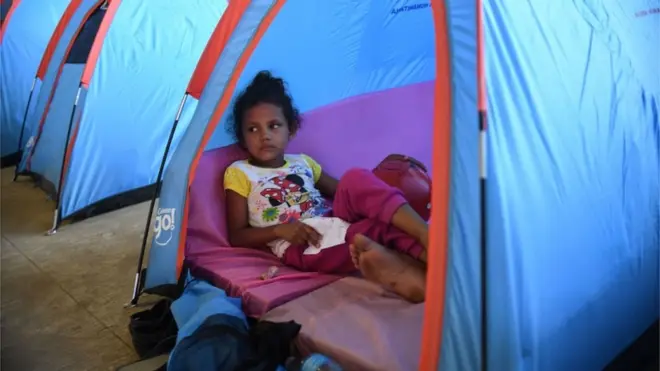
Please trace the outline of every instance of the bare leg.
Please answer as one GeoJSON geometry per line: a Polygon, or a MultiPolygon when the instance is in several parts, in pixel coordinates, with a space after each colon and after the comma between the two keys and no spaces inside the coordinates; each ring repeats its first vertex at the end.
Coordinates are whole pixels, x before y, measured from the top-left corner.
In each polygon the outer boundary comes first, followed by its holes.
{"type": "Polygon", "coordinates": [[[387,248],[358,233],[350,246],[351,257],[366,279],[380,284],[411,302],[416,303],[424,302],[425,296],[425,272],[421,264],[408,256],[387,248]]]}
{"type": "MultiPolygon", "coordinates": [[[[391,221],[391,224],[417,239],[424,247],[428,252],[428,225],[415,211],[410,205],[406,203],[399,208],[394,214],[391,221]]],[[[420,257],[421,261],[426,262],[427,255],[425,251],[420,257]]]]}

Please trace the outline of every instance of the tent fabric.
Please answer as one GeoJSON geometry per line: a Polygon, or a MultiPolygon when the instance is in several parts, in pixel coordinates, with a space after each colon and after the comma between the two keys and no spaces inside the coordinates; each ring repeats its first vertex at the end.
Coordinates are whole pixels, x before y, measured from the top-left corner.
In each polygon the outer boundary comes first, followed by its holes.
{"type": "Polygon", "coordinates": [[[339,175],[350,166],[373,166],[383,153],[402,152],[417,156],[433,169],[433,192],[427,297],[420,363],[422,369],[479,369],[484,361],[490,370],[574,370],[601,369],[657,318],[660,229],[660,124],[659,120],[660,78],[646,46],[660,44],[656,19],[644,1],[534,2],[454,0],[443,2],[360,2],[337,0],[313,6],[302,0],[260,0],[230,4],[209,46],[188,88],[192,96],[201,93],[196,108],[164,175],[157,215],[172,220],[152,243],[159,246],[150,250],[145,291],[176,283],[185,257],[189,222],[189,193],[203,152],[234,144],[224,127],[232,97],[262,68],[284,77],[304,116],[303,128],[290,148],[312,155],[333,175],[339,175]],[[480,206],[480,117],[488,111],[486,209],[480,206]],[[481,300],[480,214],[486,212],[486,303],[481,300]],[[481,307],[485,305],[488,338],[481,339],[481,307]],[[559,28],[555,20],[562,18],[567,24],[559,28]]]}
{"type": "Polygon", "coordinates": [[[66,150],[69,121],[72,111],[72,104],[78,95],[79,83],[84,67],[80,64],[65,64],[60,74],[60,80],[52,98],[49,109],[46,113],[43,129],[40,135],[41,139],[37,144],[30,159],[31,171],[39,174],[55,187],[53,191],[58,192],[61,167],[61,159],[66,150]]]}
{"type": "MultiPolygon", "coordinates": [[[[61,70],[54,74],[57,83],[51,85],[53,98],[39,96],[43,103],[40,107],[44,117],[41,135],[38,129],[32,131],[37,137],[36,144],[25,156],[25,169],[44,176],[57,187],[58,178],[64,179],[61,194],[61,217],[65,218],[99,201],[149,185],[154,183],[166,141],[177,111],[177,104],[185,89],[198,59],[227,3],[209,0],[181,1],[155,4],[136,0],[111,1],[101,24],[96,23],[97,35],[91,25],[95,19],[92,13],[100,4],[96,2],[83,2],[69,27],[62,37],[52,59],[51,66],[61,65],[61,70]],[[76,51],[78,41],[82,42],[83,54],[76,51]],[[62,170],[61,161],[51,160],[64,158],[65,165],[62,170]],[[77,98],[78,102],[71,121],[72,111],[77,98]],[[72,125],[70,134],[68,128],[70,121],[72,125]],[[76,35],[77,42],[70,44],[76,35]],[[181,24],[176,29],[172,24],[181,24]]],[[[192,102],[185,107],[179,126],[184,129],[196,104],[192,102]]],[[[38,127],[38,118],[33,114],[31,127],[38,127]]],[[[177,146],[178,134],[172,145],[177,146]]]]}
{"type": "MultiPolygon", "coordinates": [[[[76,114],[76,110],[81,99],[85,100],[87,91],[80,89],[80,82],[86,66],[87,59],[91,57],[91,51],[95,43],[102,44],[107,34],[100,32],[102,22],[108,24],[113,21],[114,11],[107,11],[100,9],[103,2],[97,1],[90,6],[85,13],[80,24],[76,25],[76,31],[72,40],[69,44],[61,62],[54,86],[50,93],[49,100],[41,120],[38,124],[33,146],[28,150],[26,163],[28,170],[33,173],[40,174],[48,183],[52,184],[58,204],[61,185],[61,176],[63,169],[62,160],[53,160],[64,158],[71,139],[71,127],[73,123],[71,116],[76,114]]],[[[111,3],[110,8],[114,10],[119,6],[120,1],[116,0],[111,3]]]]}
{"type": "MultiPolygon", "coordinates": [[[[72,150],[66,189],[63,194],[63,214],[67,215],[106,197],[154,183],[166,141],[177,110],[177,105],[199,57],[227,3],[209,0],[185,1],[156,5],[135,0],[124,0],[119,8],[98,58],[97,66],[89,83],[89,91],[79,127],[77,144],[72,150]],[[180,27],[164,26],[181,23],[180,27]]],[[[185,111],[179,123],[179,133],[184,131],[191,117],[185,111]]],[[[180,134],[172,142],[176,149],[180,134]]]]}
{"type": "Polygon", "coordinates": [[[47,111],[51,105],[56,89],[61,78],[61,73],[64,67],[64,61],[69,52],[71,44],[78,34],[80,28],[91,14],[100,4],[100,0],[83,0],[77,4],[72,2],[67,11],[69,19],[63,19],[58,27],[62,33],[53,36],[47,49],[52,50],[52,54],[44,61],[49,62],[47,66],[41,66],[45,72],[43,76],[41,88],[37,97],[34,109],[27,118],[25,124],[25,131],[28,138],[19,168],[20,172],[30,171],[30,158],[39,134],[41,130],[47,111]]]}
{"type": "MultiPolygon", "coordinates": [[[[10,11],[14,2],[11,0],[2,0],[0,3],[0,22],[3,23],[9,14],[10,11]]],[[[18,2],[17,0],[16,3],[18,2]]]]}
{"type": "Polygon", "coordinates": [[[83,0],[71,0],[59,21],[54,31],[43,55],[37,71],[37,77],[42,80],[45,78],[46,71],[53,57],[56,48],[59,43],[59,41],[70,22],[72,17],[75,15],[83,0]]]}
{"type": "MultiPolygon", "coordinates": [[[[30,108],[34,108],[41,85],[39,81],[35,82],[35,78],[42,55],[56,26],[68,3],[68,0],[54,0],[46,2],[35,0],[8,1],[2,1],[3,14],[7,10],[6,18],[2,23],[2,30],[0,60],[0,90],[4,93],[0,94],[0,117],[2,137],[0,145],[2,158],[19,150],[19,138],[31,88],[35,84],[30,108]]],[[[25,145],[29,136],[27,132],[23,137],[21,148],[25,145]]]]}
{"type": "Polygon", "coordinates": [[[215,63],[218,59],[233,30],[241,19],[250,2],[234,2],[228,5],[228,11],[225,13],[216,27],[203,52],[187,88],[187,93],[198,101],[215,66],[215,63]]]}
{"type": "Polygon", "coordinates": [[[489,315],[493,324],[489,362],[507,369],[562,370],[603,369],[610,359],[643,332],[658,316],[659,181],[660,177],[658,103],[660,96],[660,76],[647,47],[660,44],[657,19],[635,17],[635,13],[648,7],[646,1],[612,1],[527,3],[499,0],[485,3],[489,118],[489,201],[490,212],[489,257],[491,285],[489,315]],[[561,19],[562,27],[557,27],[556,19],[561,19]],[[495,336],[509,341],[496,341],[495,336]]]}
{"type": "MultiPolygon", "coordinates": [[[[480,330],[481,326],[480,274],[479,265],[481,261],[479,251],[480,232],[479,207],[479,138],[477,62],[477,17],[479,10],[475,1],[450,0],[446,8],[446,29],[438,32],[446,32],[448,43],[450,80],[446,82],[451,87],[450,96],[444,98],[450,100],[451,126],[447,131],[434,134],[437,139],[434,150],[441,151],[442,137],[448,137],[451,162],[445,166],[449,166],[449,193],[451,197],[447,206],[448,215],[446,236],[441,237],[447,239],[445,271],[440,273],[445,277],[444,298],[439,300],[444,308],[442,323],[440,349],[429,349],[439,355],[438,368],[442,370],[462,369],[479,370],[482,362],[480,330]]],[[[437,168],[433,173],[433,188],[437,188],[437,168]]],[[[503,370],[497,365],[490,364],[488,370],[503,370]]],[[[444,97],[436,90],[435,102],[444,97]]],[[[428,258],[440,260],[444,257],[435,255],[428,258]]],[[[430,314],[427,310],[426,318],[438,314],[430,314]]],[[[432,204],[432,210],[439,206],[432,204]]],[[[432,212],[431,220],[436,217],[432,212]]],[[[435,192],[432,197],[438,199],[435,192]]],[[[442,122],[436,120],[436,125],[442,122]]]]}
{"type": "Polygon", "coordinates": [[[5,20],[9,21],[12,15],[18,6],[20,0],[13,1],[11,0],[3,0],[0,4],[0,21],[1,19],[0,27],[0,40],[1,42],[3,37],[6,30],[5,20]]]}
{"type": "Polygon", "coordinates": [[[99,8],[93,11],[93,12],[84,24],[72,45],[65,62],[65,64],[86,64],[96,37],[106,13],[105,9],[99,8]]]}

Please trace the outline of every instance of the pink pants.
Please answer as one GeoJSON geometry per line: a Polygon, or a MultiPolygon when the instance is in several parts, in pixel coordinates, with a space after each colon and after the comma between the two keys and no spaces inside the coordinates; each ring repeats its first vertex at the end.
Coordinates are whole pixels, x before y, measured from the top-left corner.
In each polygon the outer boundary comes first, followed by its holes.
{"type": "Polygon", "coordinates": [[[356,234],[362,234],[385,246],[405,253],[415,258],[419,257],[423,250],[423,246],[414,238],[390,224],[393,215],[406,201],[401,192],[396,188],[390,186],[375,176],[371,171],[363,169],[353,169],[346,172],[339,182],[333,203],[333,209],[329,216],[337,217],[351,223],[346,235],[346,243],[322,249],[319,253],[311,255],[303,255],[308,246],[304,245],[293,245],[288,248],[282,258],[284,263],[303,271],[310,271],[326,273],[352,273],[357,269],[352,261],[349,250],[349,244],[356,234]]]}

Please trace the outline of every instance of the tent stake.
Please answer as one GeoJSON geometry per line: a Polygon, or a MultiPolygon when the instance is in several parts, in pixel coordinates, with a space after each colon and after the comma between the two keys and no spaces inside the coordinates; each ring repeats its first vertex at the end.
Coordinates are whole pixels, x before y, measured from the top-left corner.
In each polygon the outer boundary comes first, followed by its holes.
{"type": "Polygon", "coordinates": [[[52,228],[46,232],[46,235],[51,236],[57,233],[57,229],[59,225],[59,208],[56,208],[54,212],[53,223],[52,228]]]}
{"type": "Polygon", "coordinates": [[[147,220],[144,231],[140,254],[138,261],[135,279],[131,302],[125,306],[129,307],[134,307],[138,304],[139,298],[142,289],[141,281],[142,269],[147,243],[149,233],[151,226],[151,222],[156,201],[159,196],[161,188],[161,181],[169,152],[182,112],[188,97],[188,92],[183,97],[174,120],[167,143],[165,147],[163,156],[156,181],[156,187],[153,195],[150,204],[147,220]]]}
{"type": "Polygon", "coordinates": [[[140,273],[136,273],[134,282],[133,291],[133,297],[130,302],[124,305],[124,308],[133,308],[137,306],[139,297],[137,294],[140,289],[138,286],[139,286],[140,278],[140,273]]]}
{"type": "MultiPolygon", "coordinates": [[[[25,110],[20,133],[17,148],[17,152],[21,153],[22,142],[24,134],[26,122],[29,111],[30,106],[33,96],[35,85],[36,87],[37,77],[35,76],[31,87],[29,96],[25,110]]],[[[21,161],[19,161],[15,168],[13,181],[15,182],[19,175],[19,169],[21,161]]]]}

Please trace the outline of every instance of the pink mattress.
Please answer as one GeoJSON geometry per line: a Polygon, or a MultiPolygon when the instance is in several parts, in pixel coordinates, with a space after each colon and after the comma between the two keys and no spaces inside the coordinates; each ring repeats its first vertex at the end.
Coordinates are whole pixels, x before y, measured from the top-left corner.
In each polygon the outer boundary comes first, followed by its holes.
{"type": "Polygon", "coordinates": [[[227,291],[227,295],[243,298],[244,312],[250,316],[259,317],[271,309],[335,281],[341,277],[313,273],[304,273],[284,266],[269,252],[244,248],[230,247],[227,236],[226,217],[224,204],[223,175],[227,166],[238,159],[245,158],[245,154],[236,145],[224,148],[205,152],[201,159],[195,179],[190,189],[189,218],[186,243],[186,260],[194,276],[208,280],[216,286],[227,291]],[[260,276],[273,266],[278,267],[278,274],[273,278],[263,281],[260,276]]]}
{"type": "Polygon", "coordinates": [[[365,371],[410,371],[418,369],[424,304],[411,304],[385,291],[379,286],[359,278],[347,277],[326,286],[272,310],[261,318],[272,321],[285,321],[294,320],[303,326],[296,344],[303,353],[320,352],[337,360],[346,371],[354,370],[365,371]]]}
{"type": "Polygon", "coordinates": [[[245,312],[248,316],[260,317],[271,309],[335,281],[341,277],[311,273],[306,273],[284,266],[270,253],[245,248],[225,247],[217,247],[207,256],[190,262],[192,276],[207,280],[217,287],[224,289],[229,296],[241,297],[245,312]],[[278,273],[275,277],[265,280],[261,280],[261,275],[269,270],[272,266],[278,267],[278,273]]]}

